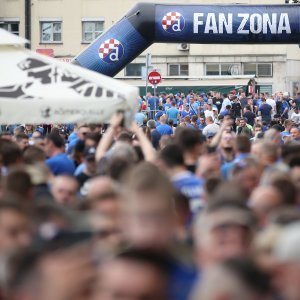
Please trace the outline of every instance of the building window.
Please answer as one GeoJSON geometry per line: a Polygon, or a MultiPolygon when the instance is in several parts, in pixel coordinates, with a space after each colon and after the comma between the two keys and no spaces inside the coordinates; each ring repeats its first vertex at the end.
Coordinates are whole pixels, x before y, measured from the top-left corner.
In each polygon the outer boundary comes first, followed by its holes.
{"type": "Polygon", "coordinates": [[[0,20],[0,28],[4,29],[14,34],[19,35],[19,22],[1,22],[0,20]]]}
{"type": "Polygon", "coordinates": [[[169,64],[168,67],[168,72],[169,76],[188,76],[189,74],[189,65],[187,64],[169,64]]]}
{"type": "Polygon", "coordinates": [[[206,64],[206,75],[209,76],[223,76],[239,75],[240,73],[240,65],[238,64],[228,63],[226,64],[206,64]]]}
{"type": "Polygon", "coordinates": [[[103,33],[104,27],[104,21],[82,21],[82,41],[85,43],[90,43],[103,33]]]}
{"type": "Polygon", "coordinates": [[[130,63],[132,64],[128,64],[125,69],[125,76],[129,76],[142,77],[142,68],[146,65],[142,63],[130,63]]]}
{"type": "Polygon", "coordinates": [[[56,21],[54,22],[41,22],[41,43],[61,43],[62,41],[62,22],[60,21],[56,21]]]}
{"type": "Polygon", "coordinates": [[[272,71],[272,64],[270,63],[244,63],[244,75],[254,75],[257,77],[271,77],[273,76],[272,71]]]}

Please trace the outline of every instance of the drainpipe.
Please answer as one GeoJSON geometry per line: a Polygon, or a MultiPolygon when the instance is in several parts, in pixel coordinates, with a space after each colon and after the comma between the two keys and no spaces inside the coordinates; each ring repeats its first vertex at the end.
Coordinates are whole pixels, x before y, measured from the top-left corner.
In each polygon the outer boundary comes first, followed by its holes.
{"type": "MultiPolygon", "coordinates": [[[[31,0],[25,0],[25,38],[31,42],[31,0]]],[[[26,44],[26,48],[31,48],[31,44],[29,43],[30,44],[26,44]]]]}

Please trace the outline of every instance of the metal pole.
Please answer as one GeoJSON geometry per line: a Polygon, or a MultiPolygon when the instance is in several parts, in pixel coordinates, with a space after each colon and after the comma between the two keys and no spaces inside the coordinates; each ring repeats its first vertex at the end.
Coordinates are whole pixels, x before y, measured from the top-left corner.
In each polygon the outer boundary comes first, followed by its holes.
{"type": "Polygon", "coordinates": [[[154,85],[154,105],[155,103],[154,110],[154,115],[155,117],[157,107],[156,106],[156,85],[154,85]]]}
{"type": "Polygon", "coordinates": [[[150,59],[151,61],[151,54],[149,53],[147,53],[146,58],[146,82],[145,95],[147,95],[148,89],[148,78],[149,68],[151,64],[150,59]]]}

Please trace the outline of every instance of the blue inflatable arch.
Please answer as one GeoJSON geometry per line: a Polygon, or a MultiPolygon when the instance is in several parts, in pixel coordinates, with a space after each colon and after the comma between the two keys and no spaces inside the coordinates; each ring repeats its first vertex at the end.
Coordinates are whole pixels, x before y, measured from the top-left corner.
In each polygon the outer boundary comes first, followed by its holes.
{"type": "Polygon", "coordinates": [[[208,44],[300,44],[300,5],[182,5],[174,5],[143,3],[139,3],[130,10],[124,17],[98,38],[76,57],[73,62],[86,68],[110,76],[115,75],[153,43],[185,43],[208,44]]]}

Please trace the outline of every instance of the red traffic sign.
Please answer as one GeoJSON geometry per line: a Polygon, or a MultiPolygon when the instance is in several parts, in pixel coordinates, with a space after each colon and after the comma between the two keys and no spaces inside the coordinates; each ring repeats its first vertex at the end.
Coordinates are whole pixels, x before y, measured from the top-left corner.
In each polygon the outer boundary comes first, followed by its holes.
{"type": "Polygon", "coordinates": [[[155,71],[151,71],[148,76],[148,79],[149,83],[153,84],[151,85],[156,85],[160,83],[161,81],[161,74],[159,72],[155,71]]]}

